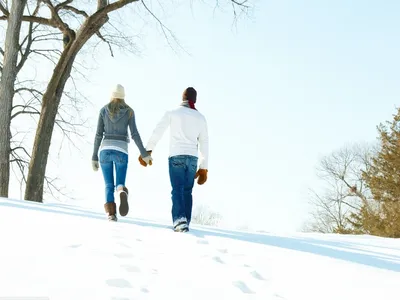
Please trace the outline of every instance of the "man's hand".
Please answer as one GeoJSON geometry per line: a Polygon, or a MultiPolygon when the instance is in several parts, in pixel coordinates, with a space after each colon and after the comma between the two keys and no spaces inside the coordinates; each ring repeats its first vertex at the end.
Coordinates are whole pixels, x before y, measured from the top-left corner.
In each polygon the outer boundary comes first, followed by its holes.
{"type": "Polygon", "coordinates": [[[208,171],[207,169],[200,169],[196,172],[195,179],[199,178],[198,179],[197,183],[200,185],[202,185],[207,181],[207,177],[208,171]]]}

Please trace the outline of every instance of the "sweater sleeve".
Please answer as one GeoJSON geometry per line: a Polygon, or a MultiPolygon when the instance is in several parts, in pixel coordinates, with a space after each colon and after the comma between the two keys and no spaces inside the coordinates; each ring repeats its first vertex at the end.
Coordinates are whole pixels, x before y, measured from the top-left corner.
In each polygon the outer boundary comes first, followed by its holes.
{"type": "Polygon", "coordinates": [[[104,122],[103,117],[100,110],[97,124],[97,128],[94,141],[94,147],[93,151],[92,158],[93,161],[97,161],[99,160],[98,155],[99,148],[102,140],[103,139],[104,129],[104,122]]]}
{"type": "Polygon", "coordinates": [[[198,139],[200,145],[199,149],[201,156],[201,160],[199,166],[200,169],[208,169],[209,146],[209,142],[208,127],[207,122],[204,118],[204,125],[198,139]]]}
{"type": "Polygon", "coordinates": [[[129,126],[131,134],[131,136],[139,150],[142,157],[147,157],[148,155],[147,151],[146,150],[143,145],[142,140],[139,133],[136,125],[135,114],[133,110],[132,109],[132,114],[129,120],[129,126]]]}
{"type": "Polygon", "coordinates": [[[147,149],[150,150],[154,150],[157,144],[160,140],[168,127],[169,127],[170,123],[170,116],[169,112],[166,112],[161,119],[154,130],[147,144],[147,149]]]}

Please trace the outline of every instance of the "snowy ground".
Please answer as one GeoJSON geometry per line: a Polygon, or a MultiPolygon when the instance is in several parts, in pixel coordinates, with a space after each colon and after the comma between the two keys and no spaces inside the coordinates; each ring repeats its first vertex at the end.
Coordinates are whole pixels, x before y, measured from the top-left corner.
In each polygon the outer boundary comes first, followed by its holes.
{"type": "Polygon", "coordinates": [[[400,281],[400,240],[378,238],[367,236],[351,236],[308,234],[277,235],[234,231],[196,226],[188,233],[173,233],[168,224],[135,218],[120,218],[119,223],[109,223],[101,211],[93,212],[78,207],[59,204],[41,204],[0,198],[0,231],[1,235],[0,254],[0,299],[30,299],[25,297],[48,297],[35,299],[95,300],[166,299],[207,300],[214,299],[311,300],[400,299],[398,289],[400,281]]]}

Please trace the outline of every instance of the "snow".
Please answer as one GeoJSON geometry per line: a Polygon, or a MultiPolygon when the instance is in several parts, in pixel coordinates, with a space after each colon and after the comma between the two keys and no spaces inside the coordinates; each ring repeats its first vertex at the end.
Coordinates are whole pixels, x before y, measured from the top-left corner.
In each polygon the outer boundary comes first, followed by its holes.
{"type": "Polygon", "coordinates": [[[278,234],[238,231],[193,225],[189,233],[174,233],[169,223],[136,218],[134,212],[115,223],[107,221],[102,210],[92,211],[81,207],[62,204],[47,204],[0,198],[0,231],[1,235],[0,258],[0,299],[66,299],[70,300],[87,299],[99,300],[162,299],[217,299],[310,300],[399,299],[397,287],[400,281],[400,240],[368,236],[334,235],[295,233],[278,234]]]}

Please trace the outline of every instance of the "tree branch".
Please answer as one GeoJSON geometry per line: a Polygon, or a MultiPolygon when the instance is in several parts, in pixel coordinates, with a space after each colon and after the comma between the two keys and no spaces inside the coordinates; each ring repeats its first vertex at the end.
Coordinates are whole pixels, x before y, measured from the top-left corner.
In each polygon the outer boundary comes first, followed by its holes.
{"type": "Polygon", "coordinates": [[[12,152],[16,152],[18,150],[22,150],[29,158],[31,157],[27,150],[23,147],[22,146],[18,146],[16,147],[11,149],[10,151],[12,152]]]}
{"type": "MultiPolygon", "coordinates": [[[[20,47],[21,49],[21,59],[17,66],[17,75],[23,67],[27,60],[30,53],[31,48],[33,41],[33,34],[34,30],[41,24],[36,24],[34,28],[34,22],[30,22],[28,32],[28,34],[22,42],[20,47]],[[27,44],[24,52],[22,52],[22,47],[26,40],[27,44]]],[[[37,1],[36,7],[35,8],[32,14],[32,16],[36,16],[38,14],[40,6],[41,1],[37,1]]]]}
{"type": "Polygon", "coordinates": [[[105,6],[103,6],[105,1],[98,0],[98,10],[92,15],[96,18],[101,18],[105,16],[109,13],[119,9],[130,3],[142,1],[140,0],[120,0],[112,3],[105,6]]]}
{"type": "Polygon", "coordinates": [[[9,16],[9,12],[4,6],[1,2],[0,5],[0,10],[4,15],[4,16],[8,17],[9,16]]]}
{"type": "MultiPolygon", "coordinates": [[[[78,9],[72,6],[66,5],[62,7],[64,8],[63,9],[70,11],[71,11],[77,14],[85,17],[86,19],[90,17],[89,16],[85,11],[81,10],[78,9]]],[[[104,38],[104,36],[99,32],[101,31],[97,31],[96,34],[103,42],[107,43],[112,57],[114,57],[113,51],[112,48],[111,43],[104,38]]]]}
{"type": "Polygon", "coordinates": [[[29,30],[27,38],[27,44],[25,50],[21,55],[21,59],[17,66],[17,74],[18,74],[26,62],[30,53],[31,48],[33,41],[32,35],[34,30],[33,25],[35,23],[30,22],[29,26],[29,30]]]}
{"type": "Polygon", "coordinates": [[[244,4],[248,2],[248,0],[245,0],[241,2],[233,0],[231,0],[233,4],[238,5],[236,6],[241,6],[245,8],[249,8],[249,6],[244,4]]]}
{"type": "Polygon", "coordinates": [[[80,10],[72,6],[67,5],[63,7],[63,10],[66,10],[74,12],[74,13],[85,17],[86,18],[90,17],[89,16],[84,10],[80,10]]]}
{"type": "MultiPolygon", "coordinates": [[[[56,28],[58,28],[57,24],[54,21],[54,20],[41,17],[33,16],[23,16],[22,19],[22,21],[27,22],[31,22],[38,23],[43,25],[50,26],[56,28]]],[[[0,20],[7,20],[8,18],[8,16],[3,16],[5,15],[1,16],[0,15],[0,20]]]]}
{"type": "Polygon", "coordinates": [[[58,10],[54,6],[50,0],[41,0],[45,3],[46,3],[49,8],[51,12],[52,17],[51,18],[60,30],[61,31],[66,34],[69,33],[70,29],[68,25],[62,20],[58,13],[58,10]]]}
{"type": "MultiPolygon", "coordinates": [[[[0,61],[0,75],[3,71],[3,63],[2,65],[1,61],[4,61],[2,60],[0,61]]],[[[4,58],[4,52],[2,48],[0,46],[0,53],[4,58]]]]}
{"type": "Polygon", "coordinates": [[[55,10],[58,12],[61,9],[65,7],[69,4],[73,2],[73,0],[67,0],[65,1],[60,3],[55,6],[55,10]]]}
{"type": "Polygon", "coordinates": [[[20,93],[24,91],[30,92],[30,93],[34,95],[34,93],[36,93],[42,95],[43,95],[43,93],[36,89],[32,88],[20,87],[22,88],[19,88],[15,89],[15,93],[20,93]]]}
{"type": "Polygon", "coordinates": [[[21,114],[39,115],[40,115],[40,112],[31,111],[27,111],[24,110],[20,111],[12,115],[11,119],[15,118],[16,117],[21,114]]]}

